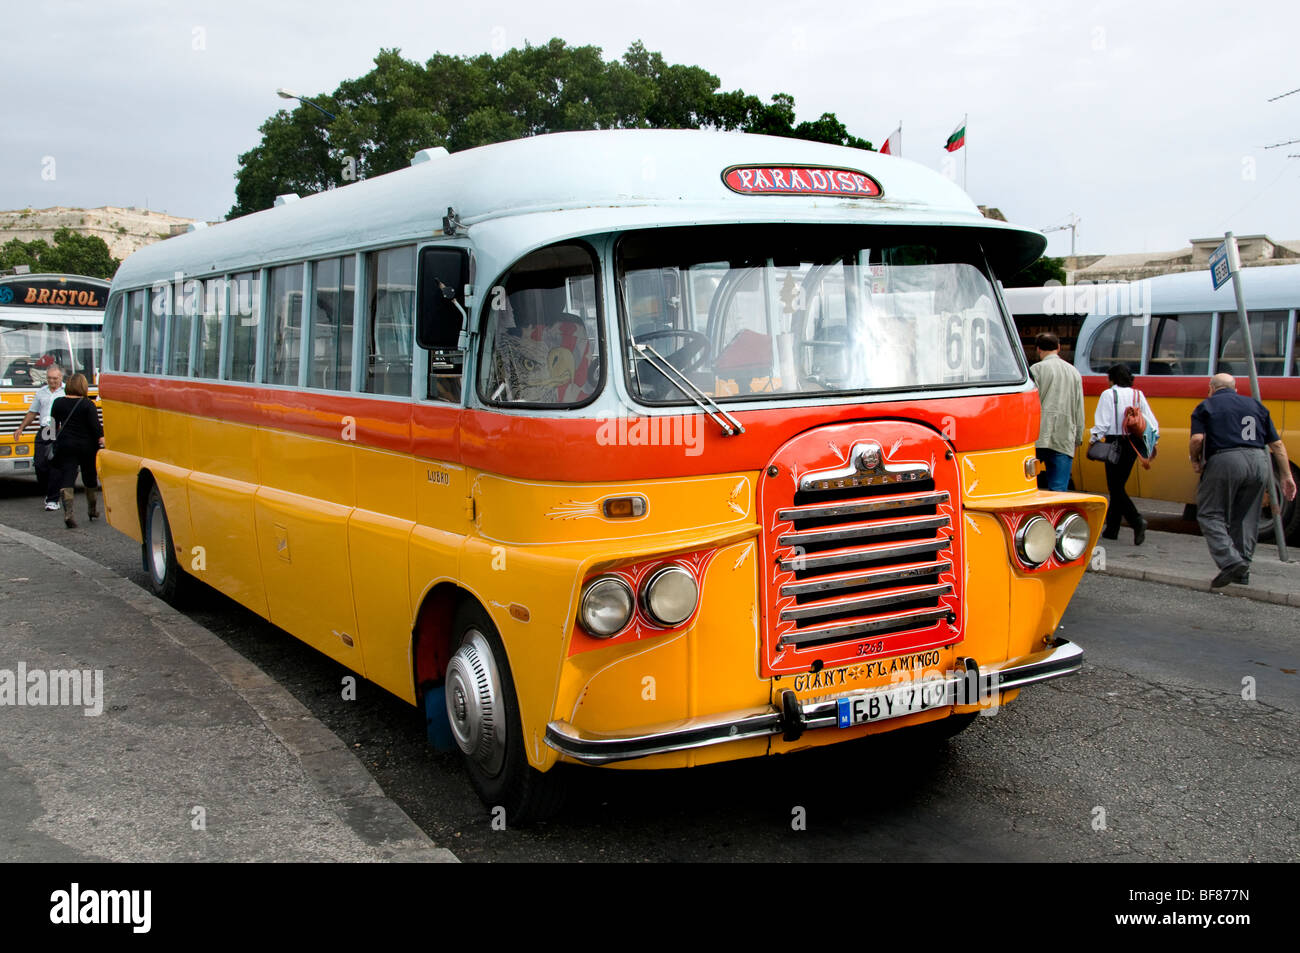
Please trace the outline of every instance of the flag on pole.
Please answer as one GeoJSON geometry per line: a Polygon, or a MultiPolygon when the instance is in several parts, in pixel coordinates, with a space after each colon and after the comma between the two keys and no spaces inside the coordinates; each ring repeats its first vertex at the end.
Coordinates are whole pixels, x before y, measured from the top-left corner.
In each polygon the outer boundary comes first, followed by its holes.
{"type": "Polygon", "coordinates": [[[945,147],[946,151],[951,153],[956,151],[964,146],[966,134],[966,120],[964,116],[962,121],[948,138],[945,147]]]}
{"type": "Polygon", "coordinates": [[[901,156],[901,121],[898,127],[886,140],[880,149],[880,153],[896,156],[901,156]]]}

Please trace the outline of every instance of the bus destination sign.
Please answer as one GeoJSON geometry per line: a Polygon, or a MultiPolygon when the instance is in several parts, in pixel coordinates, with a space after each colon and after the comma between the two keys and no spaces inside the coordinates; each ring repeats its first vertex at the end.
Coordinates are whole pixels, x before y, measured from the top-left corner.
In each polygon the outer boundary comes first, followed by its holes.
{"type": "Polygon", "coordinates": [[[28,279],[22,278],[0,282],[0,305],[15,307],[104,310],[107,294],[106,284],[68,278],[49,278],[35,277],[28,279]]]}
{"type": "Polygon", "coordinates": [[[723,183],[734,192],[750,195],[806,195],[845,198],[880,198],[884,191],[874,178],[858,170],[833,167],[789,165],[740,165],[729,167],[722,172],[723,183]]]}

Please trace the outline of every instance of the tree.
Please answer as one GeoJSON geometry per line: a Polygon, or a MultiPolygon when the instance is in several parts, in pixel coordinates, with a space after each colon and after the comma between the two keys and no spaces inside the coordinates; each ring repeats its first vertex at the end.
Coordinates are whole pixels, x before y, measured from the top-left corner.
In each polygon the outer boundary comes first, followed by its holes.
{"type": "Polygon", "coordinates": [[[111,280],[121,261],[112,257],[106,243],[97,236],[83,235],[63,226],[55,231],[52,246],[42,239],[25,242],[14,238],[0,247],[0,269],[7,269],[19,265],[27,265],[34,272],[76,274],[111,280]]]}
{"type": "Polygon", "coordinates": [[[868,141],[852,136],[832,112],[796,125],[794,97],[779,92],[767,103],[742,91],[719,92],[719,79],[700,67],[666,63],[662,55],[635,41],[620,60],[605,61],[599,46],[571,47],[558,38],[542,45],[511,49],[500,55],[455,56],[436,54],[423,64],[404,59],[398,49],[381,49],[369,74],[341,82],[333,93],[309,97],[337,118],[330,120],[309,105],[276,112],[261,125],[262,142],[239,157],[235,202],[228,219],[270,207],[277,195],[292,192],[306,195],[405,167],[418,149],[440,146],[456,151],[490,143],[559,131],[626,128],[720,128],[870,148],[868,141]]]}
{"type": "Polygon", "coordinates": [[[1046,284],[1049,280],[1053,280],[1061,284],[1065,284],[1067,275],[1064,266],[1064,258],[1042,257],[1021,271],[1004,279],[1004,287],[1040,287],[1046,284]]]}

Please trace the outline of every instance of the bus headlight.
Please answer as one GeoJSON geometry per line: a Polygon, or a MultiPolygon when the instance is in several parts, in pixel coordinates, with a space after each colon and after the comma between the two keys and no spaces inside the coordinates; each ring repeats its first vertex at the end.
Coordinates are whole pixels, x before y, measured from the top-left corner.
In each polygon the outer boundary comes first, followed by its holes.
{"type": "Polygon", "coordinates": [[[1086,520],[1079,513],[1069,513],[1058,522],[1056,529],[1055,553],[1062,562],[1071,562],[1079,558],[1083,553],[1090,537],[1090,529],[1086,520]]]}
{"type": "Polygon", "coordinates": [[[588,583],[581,598],[579,616],[584,629],[591,635],[598,638],[608,638],[616,634],[626,627],[632,616],[635,606],[635,600],[630,586],[621,577],[614,575],[604,575],[588,583]]]}
{"type": "Polygon", "coordinates": [[[1056,542],[1056,532],[1051,523],[1044,517],[1036,515],[1031,517],[1022,524],[1015,534],[1015,541],[1017,552],[1026,564],[1036,567],[1047,561],[1051,555],[1056,542]]]}
{"type": "Polygon", "coordinates": [[[646,613],[655,623],[666,628],[673,628],[685,622],[693,614],[698,603],[699,592],[697,583],[691,573],[679,565],[669,565],[656,570],[642,586],[642,603],[646,613]]]}

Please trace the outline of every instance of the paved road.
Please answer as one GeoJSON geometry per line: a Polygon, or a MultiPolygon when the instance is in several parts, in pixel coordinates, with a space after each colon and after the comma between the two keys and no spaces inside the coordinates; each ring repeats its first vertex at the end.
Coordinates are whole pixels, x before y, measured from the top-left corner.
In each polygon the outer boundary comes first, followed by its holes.
{"type": "MultiPolygon", "coordinates": [[[[675,772],[573,770],[574,794],[561,817],[529,830],[494,831],[456,757],[429,751],[415,710],[364,681],[354,703],[340,698],[344,669],[218,594],[208,591],[188,613],[285,686],[358,754],[384,790],[434,839],[466,861],[521,860],[1295,860],[1300,854],[1300,813],[1290,793],[1300,787],[1300,762],[1292,753],[1300,723],[1300,617],[1294,609],[1120,579],[1087,576],[1066,617],[1062,633],[1085,646],[1089,658],[1082,675],[1032,689],[993,718],[982,718],[946,747],[916,753],[882,738],[792,756],[675,772]],[[805,811],[807,830],[791,829],[796,807],[805,811]],[[1253,688],[1254,700],[1243,699],[1243,684],[1253,688]]],[[[0,480],[0,522],[56,539],[144,585],[136,545],[102,524],[68,531],[56,514],[42,513],[29,483],[0,480]]]]}

